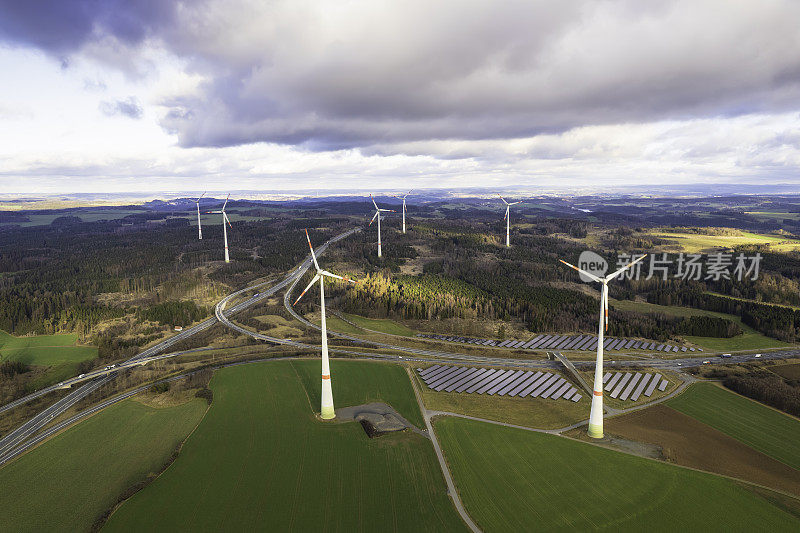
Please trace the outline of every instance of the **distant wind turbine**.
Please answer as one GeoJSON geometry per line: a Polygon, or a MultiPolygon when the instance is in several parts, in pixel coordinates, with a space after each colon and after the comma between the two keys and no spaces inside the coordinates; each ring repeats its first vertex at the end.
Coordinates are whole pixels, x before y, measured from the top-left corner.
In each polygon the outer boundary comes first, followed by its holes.
{"type": "Polygon", "coordinates": [[[223,206],[221,210],[215,211],[210,211],[207,213],[218,214],[222,214],[222,222],[224,237],[224,244],[225,262],[228,263],[230,262],[229,257],[229,253],[227,237],[227,231],[226,222],[232,229],[232,227],[225,211],[226,206],[230,197],[230,193],[229,193],[223,206]]]}
{"type": "Polygon", "coordinates": [[[326,420],[336,418],[333,400],[328,350],[324,286],[324,276],[345,281],[351,283],[356,282],[348,278],[336,275],[320,268],[317,262],[307,229],[306,234],[309,245],[314,266],[316,269],[316,274],[309,284],[298,297],[293,304],[296,304],[311,287],[315,282],[319,281],[321,310],[321,340],[322,375],[321,414],[321,418],[326,420]]]}
{"type": "Polygon", "coordinates": [[[376,212],[371,221],[369,225],[377,219],[377,233],[378,237],[377,244],[377,255],[379,258],[382,257],[381,242],[381,232],[380,225],[381,219],[380,212],[395,212],[394,210],[386,209],[379,208],[371,194],[370,193],[370,198],[374,206],[375,206],[376,212]]]}
{"type": "Polygon", "coordinates": [[[507,223],[506,242],[506,246],[510,248],[510,206],[522,203],[522,201],[520,201],[509,203],[498,193],[498,197],[504,202],[506,206],[506,210],[504,218],[507,223]]]}
{"type": "Polygon", "coordinates": [[[404,235],[406,232],[406,197],[412,193],[413,189],[406,194],[402,196],[397,195],[393,195],[394,198],[402,199],[402,231],[404,235]]]}
{"type": "Polygon", "coordinates": [[[608,288],[607,283],[617,277],[624,271],[645,258],[647,253],[618,270],[602,278],[581,269],[562,260],[561,262],[583,274],[587,277],[602,284],[601,293],[600,318],[598,332],[597,354],[591,407],[588,431],[588,435],[593,438],[603,438],[603,353],[604,333],[608,325],[608,288]]]}
{"type": "Polygon", "coordinates": [[[195,199],[197,210],[198,230],[199,240],[202,240],[202,233],[201,222],[199,206],[200,200],[206,193],[205,191],[196,201],[195,199]]]}

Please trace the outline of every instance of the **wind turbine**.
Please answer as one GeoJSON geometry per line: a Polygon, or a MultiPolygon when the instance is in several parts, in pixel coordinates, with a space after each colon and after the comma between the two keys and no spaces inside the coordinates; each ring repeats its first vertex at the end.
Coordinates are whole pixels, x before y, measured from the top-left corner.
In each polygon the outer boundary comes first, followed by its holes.
{"type": "Polygon", "coordinates": [[[324,286],[324,277],[328,277],[354,283],[351,279],[333,274],[320,268],[317,262],[313,248],[307,230],[306,234],[309,245],[314,266],[316,269],[316,274],[309,284],[298,297],[292,305],[296,304],[315,282],[319,281],[321,310],[321,334],[322,342],[321,347],[322,369],[322,375],[321,414],[321,418],[326,420],[336,418],[333,400],[328,351],[327,336],[325,303],[324,286]]]}
{"type": "Polygon", "coordinates": [[[198,230],[199,240],[202,240],[202,233],[201,222],[199,206],[200,199],[207,193],[205,191],[196,201],[195,199],[197,210],[198,230]]]}
{"type": "Polygon", "coordinates": [[[229,257],[229,252],[228,247],[226,222],[232,229],[232,226],[226,214],[225,209],[226,206],[230,197],[230,193],[229,193],[223,206],[221,210],[217,211],[210,211],[207,213],[218,214],[222,214],[222,223],[224,236],[224,240],[225,262],[228,263],[230,262],[229,257]]]}
{"type": "Polygon", "coordinates": [[[504,219],[507,223],[506,242],[506,246],[510,248],[510,206],[522,203],[522,201],[520,201],[509,203],[498,193],[498,197],[504,202],[506,206],[506,210],[505,214],[504,219]]]}
{"type": "Polygon", "coordinates": [[[374,206],[375,206],[376,212],[371,221],[369,225],[377,219],[377,232],[378,236],[377,247],[377,255],[379,258],[382,256],[381,245],[381,236],[380,225],[381,219],[380,212],[395,212],[394,210],[386,209],[379,208],[371,194],[370,193],[370,198],[374,206]]]}
{"type": "Polygon", "coordinates": [[[407,194],[402,196],[394,195],[392,196],[396,198],[402,199],[402,231],[404,235],[406,232],[406,222],[405,218],[406,212],[406,198],[413,190],[412,188],[407,194]]]}
{"type": "Polygon", "coordinates": [[[592,280],[602,284],[601,295],[600,315],[598,333],[597,354],[591,407],[588,430],[588,435],[593,438],[603,438],[603,353],[604,333],[608,325],[608,287],[607,283],[617,277],[624,271],[645,258],[647,253],[627,265],[612,273],[601,278],[564,261],[560,260],[564,264],[574,269],[592,280]]]}

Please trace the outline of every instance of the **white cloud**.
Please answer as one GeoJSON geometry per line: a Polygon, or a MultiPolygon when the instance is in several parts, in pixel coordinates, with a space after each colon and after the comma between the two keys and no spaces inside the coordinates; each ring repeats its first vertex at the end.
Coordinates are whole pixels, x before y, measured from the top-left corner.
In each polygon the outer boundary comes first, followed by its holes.
{"type": "Polygon", "coordinates": [[[800,3],[789,1],[738,2],[716,1],[495,2],[354,0],[349,2],[210,0],[198,3],[159,4],[157,10],[135,3],[131,13],[85,9],[65,20],[63,36],[51,16],[44,32],[37,24],[37,11],[6,36],[15,48],[0,48],[0,71],[13,73],[0,87],[0,184],[7,190],[55,186],[137,188],[142,181],[155,188],[241,181],[257,187],[288,189],[315,188],[326,182],[342,188],[376,183],[455,186],[515,181],[533,185],[722,180],[797,182],[800,98],[800,3]],[[138,102],[142,120],[125,120],[100,113],[101,102],[138,102]]]}

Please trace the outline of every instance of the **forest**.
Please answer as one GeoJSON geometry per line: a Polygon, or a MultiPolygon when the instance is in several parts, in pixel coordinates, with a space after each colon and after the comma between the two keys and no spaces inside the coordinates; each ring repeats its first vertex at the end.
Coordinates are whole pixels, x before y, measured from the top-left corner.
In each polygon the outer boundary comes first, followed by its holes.
{"type": "MultiPolygon", "coordinates": [[[[219,261],[222,255],[221,231],[215,226],[204,227],[204,240],[197,240],[197,230],[184,219],[171,219],[164,225],[131,223],[130,215],[119,220],[63,224],[63,219],[56,218],[53,224],[44,226],[0,228],[0,329],[16,335],[77,332],[82,341],[104,343],[102,338],[96,338],[98,324],[129,316],[171,325],[185,325],[210,315],[210,308],[189,301],[199,298],[216,302],[233,287],[238,287],[256,278],[283,272],[299,262],[308,253],[304,233],[295,227],[303,221],[288,218],[235,224],[229,234],[232,262],[227,265],[219,261]]],[[[321,242],[331,236],[331,229],[312,231],[312,237],[321,242]]]]}

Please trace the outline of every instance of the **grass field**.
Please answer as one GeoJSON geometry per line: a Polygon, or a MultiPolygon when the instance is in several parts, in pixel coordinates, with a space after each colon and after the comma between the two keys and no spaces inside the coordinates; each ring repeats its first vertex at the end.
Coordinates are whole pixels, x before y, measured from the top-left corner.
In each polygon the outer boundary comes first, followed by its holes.
{"type": "MultiPolygon", "coordinates": [[[[765,336],[743,323],[738,316],[698,309],[676,306],[665,306],[644,302],[625,300],[612,300],[611,304],[613,308],[644,313],[662,313],[666,315],[679,317],[700,316],[710,316],[728,319],[739,324],[743,331],[741,335],[730,338],[724,338],[689,336],[683,337],[689,342],[701,347],[706,351],[718,352],[723,351],[751,350],[786,347],[790,344],[765,336]]],[[[685,354],[676,354],[684,358],[685,354]]]]}
{"type": "MultiPolygon", "coordinates": [[[[105,529],[109,531],[313,531],[464,531],[465,527],[449,500],[433,449],[428,440],[411,432],[369,439],[358,423],[323,423],[315,419],[313,407],[295,370],[304,374],[306,362],[275,361],[231,367],[218,372],[210,383],[215,395],[211,409],[170,468],[153,483],[126,502],[111,517],[105,529]]],[[[378,390],[400,378],[388,365],[353,362],[367,368],[362,375],[335,362],[332,369],[334,396],[341,406],[349,394],[343,388],[348,374],[365,381],[353,385],[369,391],[364,396],[378,396],[378,390]]],[[[314,361],[308,361],[309,374],[314,361]]],[[[384,398],[395,403],[398,398],[384,398]]]]}
{"type": "Polygon", "coordinates": [[[564,427],[588,418],[590,398],[581,391],[582,399],[578,402],[558,400],[495,396],[449,392],[439,392],[429,389],[421,379],[416,378],[427,409],[463,414],[527,427],[543,429],[555,429],[564,427]]]}
{"type": "Polygon", "coordinates": [[[757,530],[791,531],[800,527],[800,520],[732,481],[719,477],[625,454],[561,437],[451,417],[435,421],[435,427],[461,497],[470,515],[485,532],[575,530],[649,531],[747,531],[757,530]]]}
{"type": "Polygon", "coordinates": [[[417,334],[414,331],[403,325],[389,319],[372,319],[350,314],[343,314],[346,319],[360,327],[389,334],[405,336],[413,336],[417,334]]]}
{"type": "Polygon", "coordinates": [[[31,365],[46,366],[64,363],[77,363],[97,356],[97,348],[90,346],[77,346],[77,335],[71,334],[44,335],[16,337],[0,330],[0,354],[3,360],[17,360],[31,365]]]}
{"type": "Polygon", "coordinates": [[[152,473],[160,470],[177,446],[198,423],[206,409],[205,401],[196,399],[179,406],[161,409],[155,409],[130,400],[112,406],[60,434],[0,469],[0,507],[3,511],[2,529],[6,531],[88,531],[99,515],[115,504],[119,495],[152,473]]]}
{"type": "Polygon", "coordinates": [[[30,390],[36,390],[75,375],[77,366],[80,362],[96,358],[98,353],[97,347],[76,345],[78,335],[72,334],[45,335],[16,337],[0,330],[0,360],[8,360],[19,361],[32,366],[47,367],[45,371],[38,375],[25,386],[30,390]]]}
{"type": "Polygon", "coordinates": [[[757,234],[743,231],[736,235],[707,235],[661,229],[651,231],[652,235],[672,242],[680,246],[683,251],[690,253],[695,253],[720,248],[731,248],[738,245],[753,244],[769,244],[772,250],[779,251],[795,250],[800,248],[800,240],[792,239],[779,235],[757,234]]]}
{"type": "Polygon", "coordinates": [[[696,383],[679,396],[667,401],[667,405],[715,428],[749,446],[796,469],[800,469],[800,421],[710,383],[696,383]]]}
{"type": "Polygon", "coordinates": [[[654,444],[660,447],[665,460],[681,465],[738,478],[800,496],[800,477],[797,470],[758,451],[708,425],[665,405],[656,405],[646,409],[607,419],[605,423],[606,435],[615,435],[638,442],[654,444]]]}
{"type": "MultiPolygon", "coordinates": [[[[404,367],[396,364],[331,359],[331,374],[334,399],[334,403],[337,408],[379,401],[387,403],[393,407],[409,421],[422,429],[425,425],[412,386],[404,367]]],[[[321,361],[317,359],[293,360],[291,364],[304,387],[315,412],[319,412],[320,406],[321,372],[321,361]]]]}
{"type": "Polygon", "coordinates": [[[296,327],[295,328],[296,323],[290,321],[279,315],[263,315],[253,317],[265,326],[261,331],[270,335],[270,336],[282,338],[291,337],[299,337],[303,335],[303,331],[296,327]]]}
{"type": "Polygon", "coordinates": [[[776,365],[768,367],[771,371],[787,379],[794,380],[800,380],[800,363],[792,363],[790,364],[786,364],[776,365]]]}

